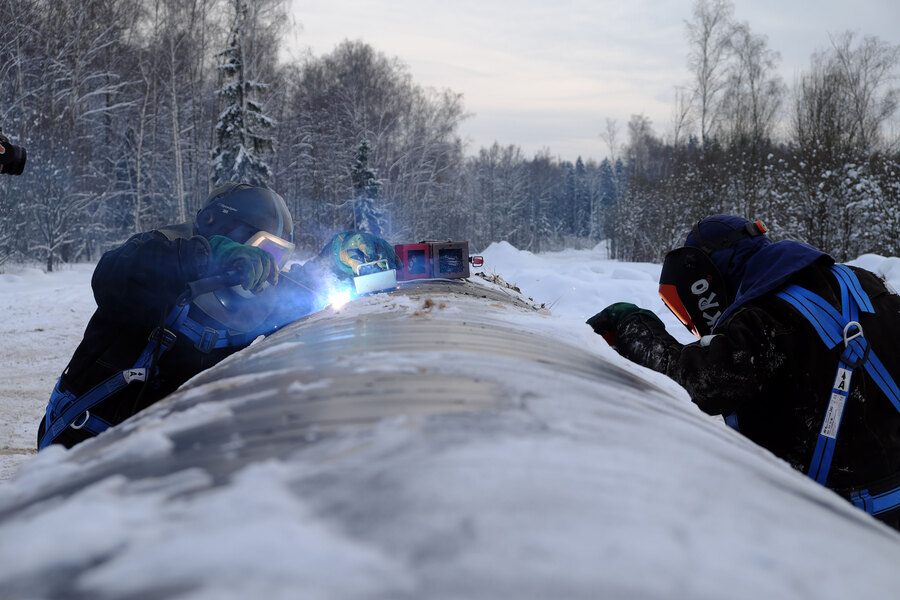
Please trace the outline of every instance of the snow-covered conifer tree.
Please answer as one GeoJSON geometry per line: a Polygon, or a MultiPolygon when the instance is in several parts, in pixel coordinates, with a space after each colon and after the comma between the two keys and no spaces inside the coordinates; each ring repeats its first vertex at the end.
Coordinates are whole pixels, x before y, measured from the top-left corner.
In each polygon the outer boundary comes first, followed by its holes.
{"type": "Polygon", "coordinates": [[[363,140],[357,150],[354,164],[351,171],[351,175],[354,191],[354,212],[357,230],[365,231],[377,236],[382,236],[384,231],[384,213],[378,205],[378,200],[381,181],[377,179],[376,173],[368,166],[370,146],[368,140],[363,140]]]}
{"type": "Polygon", "coordinates": [[[253,79],[246,56],[247,46],[247,31],[250,25],[246,0],[234,0],[235,20],[229,38],[229,46],[217,55],[225,59],[219,68],[222,84],[217,94],[224,104],[216,126],[217,145],[212,152],[212,181],[214,186],[229,181],[236,181],[255,185],[266,186],[272,174],[265,158],[273,152],[273,139],[270,134],[275,124],[274,120],[264,114],[258,97],[269,86],[253,79]]]}

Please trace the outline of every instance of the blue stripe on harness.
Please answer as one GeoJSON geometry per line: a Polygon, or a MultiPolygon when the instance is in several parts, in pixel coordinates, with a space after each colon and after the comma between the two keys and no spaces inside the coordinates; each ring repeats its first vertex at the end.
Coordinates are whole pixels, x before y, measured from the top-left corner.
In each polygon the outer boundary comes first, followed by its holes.
{"type": "Polygon", "coordinates": [[[797,293],[806,291],[794,285],[789,285],[783,290],[775,295],[791,303],[814,327],[822,340],[829,349],[833,348],[843,339],[835,330],[828,327],[828,321],[821,319],[819,314],[811,305],[807,304],[807,300],[803,295],[797,293]]]}
{"type": "Polygon", "coordinates": [[[150,340],[133,367],[113,374],[79,397],[69,392],[63,392],[60,388],[62,377],[58,380],[52,393],[46,410],[44,435],[39,439],[38,450],[42,450],[55,441],[58,436],[70,426],[96,435],[112,426],[108,422],[89,411],[133,381],[145,381],[149,376],[155,358],[174,344],[175,336],[167,327],[176,322],[188,311],[188,306],[173,308],[166,321],[167,328],[154,330],[150,340]]]}
{"type": "MultiPolygon", "coordinates": [[[[900,410],[900,390],[869,345],[858,322],[859,313],[874,313],[874,307],[852,270],[844,265],[833,265],[832,271],[837,279],[841,293],[841,312],[818,295],[797,285],[788,285],[775,295],[788,302],[809,321],[816,330],[826,347],[830,349],[843,341],[844,349],[841,355],[826,412],[807,475],[823,485],[826,483],[846,402],[849,396],[851,378],[856,367],[862,366],[899,412],[900,410]]],[[[855,492],[850,499],[854,504],[872,514],[878,514],[900,506],[900,487],[873,497],[865,490],[855,492]]]]}
{"type": "Polygon", "coordinates": [[[889,511],[900,505],[900,486],[881,494],[871,495],[868,490],[863,490],[855,492],[851,495],[850,500],[852,503],[869,514],[876,515],[889,511]]]}
{"type": "Polygon", "coordinates": [[[86,393],[77,398],[70,392],[61,392],[60,387],[61,377],[58,381],[48,404],[45,425],[45,432],[39,444],[40,451],[50,444],[68,427],[75,423],[78,418],[85,416],[85,421],[80,425],[75,425],[76,430],[88,425],[85,429],[95,435],[106,428],[98,418],[94,417],[95,421],[90,421],[89,411],[105,399],[125,387],[130,381],[143,380],[146,376],[146,369],[129,369],[131,370],[116,373],[99,384],[86,393]],[[142,371],[140,375],[126,380],[125,372],[135,372],[142,371]]]}
{"type": "Polygon", "coordinates": [[[61,376],[52,393],[46,410],[45,431],[39,442],[39,451],[50,444],[68,427],[82,429],[95,435],[109,428],[110,424],[90,411],[104,400],[122,389],[133,381],[143,381],[151,376],[150,370],[158,348],[160,355],[174,344],[176,332],[194,343],[195,348],[205,353],[215,349],[247,345],[260,333],[255,331],[241,334],[232,334],[227,331],[204,326],[189,317],[189,305],[174,307],[167,316],[165,328],[155,330],[149,342],[133,367],[114,374],[81,396],[76,398],[73,393],[60,391],[61,376]]]}
{"type": "Polygon", "coordinates": [[[195,344],[194,347],[202,352],[206,353],[212,350],[233,347],[240,347],[248,344],[259,335],[259,330],[246,333],[232,333],[225,329],[217,329],[205,326],[188,316],[186,310],[171,327],[195,344]]]}
{"type": "MultiPolygon", "coordinates": [[[[845,265],[838,264],[833,266],[832,271],[837,275],[839,279],[843,281],[853,294],[854,298],[862,311],[869,313],[874,313],[874,308],[867,294],[863,291],[858,279],[851,269],[845,265]]],[[[842,290],[845,288],[842,285],[842,290]]]]}

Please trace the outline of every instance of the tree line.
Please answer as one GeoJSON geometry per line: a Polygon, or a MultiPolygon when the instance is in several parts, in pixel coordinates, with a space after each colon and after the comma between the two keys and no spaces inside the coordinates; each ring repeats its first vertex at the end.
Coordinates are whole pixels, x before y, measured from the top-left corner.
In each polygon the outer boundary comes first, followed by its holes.
{"type": "Polygon", "coordinates": [[[774,237],[800,240],[822,248],[842,261],[870,251],[892,256],[900,255],[900,239],[897,235],[900,212],[900,154],[895,119],[900,92],[896,86],[900,47],[852,32],[829,36],[829,46],[812,54],[809,67],[800,74],[790,90],[777,74],[778,55],[748,25],[735,20],[733,4],[727,0],[698,0],[687,23],[688,63],[692,79],[677,91],[672,127],[666,139],[655,136],[646,118],[638,114],[627,124],[627,188],[610,213],[608,230],[614,255],[627,260],[659,261],[666,251],[681,244],[695,222],[708,214],[730,213],[767,221],[774,237]]]}
{"type": "Polygon", "coordinates": [[[0,40],[0,126],[30,150],[26,176],[0,181],[0,260],[42,260],[49,271],[61,261],[96,260],[102,252],[136,232],[192,218],[213,186],[230,179],[271,186],[285,198],[295,219],[295,240],[300,248],[313,253],[336,231],[363,228],[395,242],[428,239],[467,239],[478,249],[501,239],[533,252],[608,241],[615,256],[630,260],[658,260],[697,219],[712,212],[733,212],[770,221],[780,231],[845,256],[869,250],[897,255],[893,239],[898,218],[898,152],[885,127],[897,110],[897,91],[890,86],[898,61],[897,49],[876,39],[847,34],[832,38],[831,47],[814,55],[791,94],[775,74],[777,54],[744,23],[735,22],[732,5],[724,0],[700,0],[687,24],[688,62],[693,79],[677,90],[670,131],[660,138],[644,115],[631,117],[623,144],[614,120],[600,134],[611,152],[604,161],[562,160],[545,151],[527,158],[518,146],[495,144],[468,157],[457,128],[467,115],[460,93],[419,87],[404,64],[359,41],[345,41],[327,54],[279,64],[278,52],[289,21],[284,0],[0,0],[0,22],[6,24],[0,40]]]}

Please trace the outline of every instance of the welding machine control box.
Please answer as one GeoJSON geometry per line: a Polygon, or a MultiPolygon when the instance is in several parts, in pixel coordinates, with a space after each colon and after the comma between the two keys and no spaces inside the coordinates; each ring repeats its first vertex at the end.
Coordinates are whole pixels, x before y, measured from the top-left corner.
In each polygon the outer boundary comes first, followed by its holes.
{"type": "Polygon", "coordinates": [[[423,242],[415,244],[397,244],[394,248],[402,264],[401,268],[397,270],[397,279],[401,281],[432,278],[447,278],[451,279],[466,278],[470,275],[469,267],[470,261],[468,242],[451,242],[423,242]]]}

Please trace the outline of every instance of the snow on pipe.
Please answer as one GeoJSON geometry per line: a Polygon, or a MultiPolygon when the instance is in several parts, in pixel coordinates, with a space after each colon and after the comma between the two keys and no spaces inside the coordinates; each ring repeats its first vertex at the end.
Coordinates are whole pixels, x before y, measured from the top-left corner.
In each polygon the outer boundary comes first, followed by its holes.
{"type": "Polygon", "coordinates": [[[357,300],[338,312],[328,309],[293,324],[192,379],[181,390],[131,420],[69,451],[54,447],[38,455],[0,495],[0,589],[30,597],[174,597],[187,592],[228,597],[287,597],[299,588],[322,597],[591,597],[700,598],[783,596],[799,584],[814,598],[897,589],[898,537],[729,430],[701,415],[685,397],[614,356],[587,327],[563,335],[554,318],[500,287],[460,281],[425,282],[357,300]]]}

